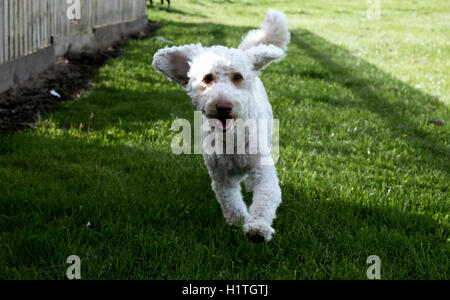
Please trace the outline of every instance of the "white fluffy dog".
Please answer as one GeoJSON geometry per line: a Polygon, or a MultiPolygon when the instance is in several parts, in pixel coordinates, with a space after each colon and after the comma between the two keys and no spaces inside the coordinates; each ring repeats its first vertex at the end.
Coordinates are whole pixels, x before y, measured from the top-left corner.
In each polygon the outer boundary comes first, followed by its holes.
{"type": "MultiPolygon", "coordinates": [[[[155,54],[153,64],[154,68],[182,86],[191,98],[198,110],[203,112],[204,122],[210,119],[219,120],[224,134],[232,130],[229,125],[231,120],[273,120],[272,109],[262,82],[258,77],[261,70],[268,66],[271,62],[282,59],[285,55],[290,38],[286,16],[280,12],[270,9],[260,29],[250,31],[237,49],[222,46],[204,47],[200,44],[195,44],[161,49],[155,54]]],[[[281,190],[272,156],[258,152],[249,154],[247,150],[244,154],[227,154],[213,153],[203,154],[212,182],[212,188],[222,209],[226,221],[231,225],[238,225],[243,221],[243,229],[249,239],[255,242],[270,241],[274,232],[271,224],[276,216],[276,210],[281,202],[281,190]],[[243,201],[240,184],[245,179],[247,189],[253,191],[253,202],[249,209],[243,201]],[[266,163],[261,163],[264,156],[266,163]],[[267,157],[272,162],[267,164],[267,157]]],[[[203,129],[203,139],[209,134],[211,129],[203,129]]],[[[245,144],[248,144],[249,135],[247,131],[245,144]]]]}

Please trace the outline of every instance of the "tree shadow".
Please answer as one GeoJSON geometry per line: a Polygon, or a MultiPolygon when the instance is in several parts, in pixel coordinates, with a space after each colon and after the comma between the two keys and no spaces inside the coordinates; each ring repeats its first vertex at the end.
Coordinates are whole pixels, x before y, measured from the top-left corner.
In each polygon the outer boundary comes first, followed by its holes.
{"type": "MultiPolygon", "coordinates": [[[[239,230],[233,230],[226,225],[210,187],[208,175],[200,157],[171,155],[168,144],[167,151],[147,147],[151,140],[136,143],[144,149],[122,144],[104,144],[75,136],[59,135],[55,129],[55,136],[7,136],[0,140],[0,156],[14,155],[12,162],[1,161],[0,167],[15,170],[17,177],[1,177],[0,184],[5,192],[0,202],[0,221],[8,247],[1,249],[1,256],[9,255],[13,246],[24,251],[3,261],[10,267],[22,264],[31,265],[37,260],[55,265],[67,258],[66,251],[74,247],[87,257],[85,262],[96,278],[116,278],[142,276],[141,270],[158,278],[168,276],[166,266],[181,266],[185,260],[196,266],[205,266],[205,258],[215,279],[234,279],[241,274],[267,279],[279,279],[278,274],[290,279],[309,278],[365,278],[366,258],[374,253],[382,258],[385,278],[445,278],[448,267],[447,255],[449,228],[428,214],[421,215],[378,203],[367,205],[335,197],[330,200],[326,192],[312,185],[301,187],[290,182],[282,184],[283,202],[275,222],[277,234],[270,244],[257,247],[247,242],[239,230]],[[136,265],[119,268],[123,261],[113,257],[113,251],[131,256],[136,265]],[[108,264],[115,265],[109,272],[100,273],[108,264]],[[84,228],[88,220],[94,225],[92,229],[84,228]],[[223,278],[215,271],[227,270],[223,278]],[[24,148],[24,138],[33,149],[24,148]],[[60,238],[57,247],[51,238],[60,238]],[[28,239],[30,233],[40,239],[28,239]],[[215,266],[213,261],[219,261],[223,265],[215,266]],[[32,162],[27,158],[30,154],[34,156],[32,162]],[[158,265],[142,263],[147,260],[158,265]]],[[[312,102],[324,105],[331,110],[357,108],[369,111],[383,120],[385,128],[395,137],[399,134],[398,124],[405,124],[411,134],[406,142],[434,168],[448,174],[449,159],[447,146],[415,120],[422,114],[445,108],[437,99],[408,85],[339,47],[306,30],[294,30],[288,55],[300,58],[269,67],[262,76],[270,94],[284,93],[272,102],[282,122],[284,117],[294,119],[299,117],[281,104],[283,99],[299,107],[306,103],[300,86],[280,91],[271,74],[294,83],[299,77],[319,81],[331,86],[336,85],[350,92],[354,97],[347,99],[335,94],[313,96],[312,102]],[[311,58],[317,65],[306,66],[300,63],[303,55],[311,58]]],[[[125,56],[128,69],[148,61],[148,71],[151,76],[137,75],[128,78],[164,88],[147,90],[99,86],[89,95],[76,102],[65,104],[51,117],[62,129],[79,128],[80,123],[88,124],[90,111],[96,115],[91,127],[94,132],[116,127],[131,134],[159,121],[169,121],[178,117],[192,119],[193,106],[184,91],[153,70],[150,65],[156,41],[145,41],[133,44],[133,51],[125,56]]],[[[179,44],[201,42],[205,45],[237,46],[240,38],[251,28],[210,23],[185,23],[167,22],[174,29],[164,37],[179,44]]],[[[344,155],[346,160],[352,161],[352,152],[313,144],[320,151],[344,155]]],[[[49,278],[63,275],[65,270],[56,270],[49,278]]],[[[113,82],[117,73],[101,78],[113,82]]],[[[183,275],[173,270],[172,278],[183,275]]],[[[309,126],[319,126],[320,121],[309,126]]]]}
{"type": "Polygon", "coordinates": [[[333,265],[333,260],[337,257],[352,264],[359,261],[361,268],[356,271],[359,279],[366,279],[365,259],[373,254],[380,257],[383,265],[382,271],[384,279],[398,279],[407,277],[421,279],[433,278],[438,279],[447,279],[448,262],[442,261],[444,253],[448,252],[447,238],[450,233],[450,228],[435,220],[431,216],[407,212],[388,205],[372,204],[362,204],[335,197],[331,200],[325,192],[312,195],[311,191],[292,184],[283,184],[282,188],[283,194],[283,203],[280,207],[275,225],[279,230],[279,244],[283,249],[284,245],[289,248],[289,252],[301,253],[300,263],[302,272],[309,273],[305,278],[314,278],[316,274],[313,268],[302,266],[309,261],[324,267],[331,278],[356,278],[352,276],[348,277],[343,270],[337,270],[333,265]]]}
{"type": "MultiPolygon", "coordinates": [[[[313,103],[325,105],[330,111],[355,109],[367,111],[383,120],[382,128],[391,133],[389,138],[394,139],[406,132],[409,136],[403,140],[421,156],[426,165],[447,173],[450,168],[450,148],[439,136],[433,134],[433,129],[444,131],[448,124],[444,124],[442,129],[432,124],[427,130],[423,129],[428,125],[424,119],[429,117],[428,122],[437,114],[448,111],[445,105],[436,98],[406,84],[353,54],[342,47],[333,44],[307,30],[292,30],[292,40],[287,57],[297,56],[298,60],[293,59],[270,67],[262,73],[263,80],[268,90],[276,89],[276,83],[264,79],[279,75],[295,84],[298,79],[317,81],[332,91],[326,94],[320,93],[311,96],[313,103]],[[335,85],[344,90],[352,97],[344,97],[332,90],[335,85]],[[314,64],[301,64],[305,56],[313,60],[314,64]]],[[[156,75],[151,66],[152,53],[145,53],[150,75],[135,79],[171,87],[167,92],[153,89],[148,91],[129,91],[139,97],[129,97],[144,100],[135,104],[144,108],[133,114],[137,119],[141,113],[147,119],[150,111],[155,111],[150,120],[165,119],[170,117],[170,106],[187,108],[185,116],[192,115],[191,101],[175,83],[169,83],[165,77],[156,75]],[[164,103],[156,99],[164,99],[164,103]]],[[[197,23],[169,22],[165,25],[173,29],[167,39],[175,41],[175,45],[200,42],[206,46],[219,44],[235,48],[244,34],[252,28],[211,23],[197,23]]],[[[302,107],[306,92],[297,84],[295,88],[279,91],[283,98],[288,98],[294,105],[302,107]]],[[[275,110],[278,114],[283,126],[283,119],[296,118],[291,113],[279,108],[279,102],[271,100],[275,110]]],[[[126,58],[130,66],[142,64],[142,51],[135,51],[126,58]]],[[[114,98],[117,92],[111,87],[104,96],[114,98]]],[[[106,114],[111,110],[111,104],[120,106],[120,102],[115,104],[107,101],[106,114]]],[[[61,124],[67,124],[62,115],[61,124]]],[[[135,47],[148,47],[142,44],[135,47]]],[[[161,47],[167,46],[161,43],[161,47]]]]}
{"type": "Polygon", "coordinates": [[[149,4],[146,6],[154,11],[163,11],[168,13],[175,14],[183,16],[194,17],[206,18],[207,17],[203,14],[196,12],[189,12],[178,9],[173,7],[173,5],[169,7],[164,6],[160,5],[156,5],[152,6],[149,4]]]}
{"type": "MultiPolygon", "coordinates": [[[[383,262],[382,279],[414,278],[419,279],[446,279],[447,262],[443,261],[446,251],[449,228],[427,215],[416,214],[381,205],[363,205],[338,198],[328,199],[328,195],[312,187],[315,193],[290,183],[282,185],[283,201],[274,225],[278,232],[269,245],[256,246],[246,240],[242,232],[227,225],[211,190],[209,177],[200,156],[178,156],[150,148],[142,149],[121,144],[105,146],[101,141],[95,142],[66,134],[58,136],[39,136],[25,137],[33,147],[25,149],[12,135],[0,142],[0,156],[14,154],[15,175],[6,179],[0,171],[0,189],[4,191],[0,203],[0,222],[4,242],[0,248],[1,265],[10,279],[12,269],[19,274],[28,268],[36,271],[23,274],[27,279],[63,278],[66,266],[60,264],[67,258],[67,252],[74,251],[83,259],[84,279],[141,278],[145,273],[160,279],[166,277],[174,279],[184,278],[181,272],[166,273],[169,266],[180,266],[187,261],[193,265],[220,263],[220,275],[215,268],[206,270],[213,279],[283,279],[366,279],[366,258],[377,254],[383,262]],[[25,153],[34,156],[34,161],[20,161],[25,153]],[[131,261],[142,262],[132,268],[126,266],[131,261]],[[198,251],[207,251],[207,257],[202,257],[198,251]],[[104,270],[113,261],[113,266],[104,270]]],[[[6,162],[0,162],[0,170],[6,162]]]]}
{"type": "MultiPolygon", "coordinates": [[[[330,84],[335,84],[350,91],[355,97],[351,100],[333,95],[313,97],[313,101],[317,101],[329,106],[331,111],[335,107],[344,108],[356,108],[370,111],[383,119],[385,127],[391,132],[391,136],[395,137],[405,132],[410,133],[405,140],[411,148],[415,149],[429,158],[430,165],[447,173],[450,169],[450,147],[439,138],[428,131],[424,130],[423,115],[428,114],[428,122],[432,124],[432,117],[438,109],[447,111],[446,106],[436,98],[408,85],[390,75],[364,60],[357,57],[342,47],[333,44],[307,30],[294,30],[292,34],[292,43],[299,47],[302,52],[312,58],[321,67],[320,71],[312,69],[300,70],[300,76],[324,81],[330,84]],[[345,61],[345,66],[337,61],[345,61]]],[[[297,99],[301,103],[301,99],[297,99]]]]}

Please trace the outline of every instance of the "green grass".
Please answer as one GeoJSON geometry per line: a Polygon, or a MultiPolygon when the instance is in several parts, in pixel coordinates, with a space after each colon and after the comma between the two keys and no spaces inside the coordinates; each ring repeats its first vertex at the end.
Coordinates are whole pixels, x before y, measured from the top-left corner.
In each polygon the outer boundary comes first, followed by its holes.
{"type": "Polygon", "coordinates": [[[277,164],[284,198],[274,225],[277,231],[272,243],[255,245],[247,241],[241,231],[227,226],[216,201],[201,156],[176,156],[171,153],[171,122],[177,118],[193,119],[193,107],[182,89],[155,72],[150,64],[155,51],[164,45],[154,40],[136,41],[127,46],[125,55],[110,62],[99,70],[96,83],[89,93],[76,101],[61,104],[55,113],[42,119],[35,130],[0,136],[0,279],[65,279],[67,256],[75,254],[82,258],[82,279],[366,279],[368,255],[377,255],[382,259],[382,279],[449,279],[450,204],[449,179],[450,162],[449,95],[449,25],[447,1],[398,1],[382,2],[381,20],[367,20],[365,1],[192,1],[174,1],[172,11],[155,8],[149,12],[150,19],[167,23],[157,34],[178,44],[201,42],[205,45],[223,44],[234,47],[248,30],[259,25],[269,6],[286,12],[291,22],[292,40],[287,59],[264,70],[262,77],[280,124],[280,160],[277,164]],[[446,121],[442,127],[429,122],[438,119],[446,121]]]}

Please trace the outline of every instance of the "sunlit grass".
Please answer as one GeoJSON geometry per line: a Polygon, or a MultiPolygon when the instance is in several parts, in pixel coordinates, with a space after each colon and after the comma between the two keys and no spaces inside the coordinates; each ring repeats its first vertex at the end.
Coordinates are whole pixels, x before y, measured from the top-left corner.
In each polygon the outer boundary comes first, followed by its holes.
{"type": "Polygon", "coordinates": [[[194,107],[182,89],[154,71],[151,65],[153,54],[166,45],[153,39],[131,42],[125,55],[110,62],[99,70],[96,83],[88,94],[75,101],[61,104],[51,116],[42,116],[35,129],[0,137],[0,278],[65,278],[67,256],[77,254],[82,260],[82,279],[365,279],[368,255],[378,255],[382,260],[382,279],[448,278],[450,247],[449,139],[448,84],[446,77],[449,55],[444,1],[414,2],[392,1],[383,5],[381,20],[367,20],[365,1],[256,1],[191,1],[174,1],[171,11],[155,8],[149,11],[150,18],[167,24],[157,34],[177,44],[192,43],[238,45],[243,34],[260,23],[268,6],[285,11],[290,19],[292,39],[287,58],[265,70],[261,75],[280,125],[280,159],[277,165],[284,199],[274,225],[278,232],[271,243],[257,246],[249,243],[241,231],[227,226],[210,187],[210,180],[200,155],[173,156],[170,146],[175,133],[169,130],[177,117],[192,120],[194,107]],[[444,120],[443,126],[436,125],[436,120],[444,120]]]}

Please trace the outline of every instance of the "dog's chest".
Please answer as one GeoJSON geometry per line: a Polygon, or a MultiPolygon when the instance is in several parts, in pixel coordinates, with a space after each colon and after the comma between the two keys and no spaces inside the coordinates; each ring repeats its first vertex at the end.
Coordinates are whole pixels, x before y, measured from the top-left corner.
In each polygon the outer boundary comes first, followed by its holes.
{"type": "Polygon", "coordinates": [[[205,162],[208,168],[224,175],[231,176],[238,176],[246,174],[249,168],[251,159],[250,159],[249,155],[243,154],[244,155],[234,154],[236,155],[218,154],[215,153],[211,154],[205,154],[204,156],[205,162]]]}

